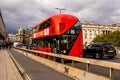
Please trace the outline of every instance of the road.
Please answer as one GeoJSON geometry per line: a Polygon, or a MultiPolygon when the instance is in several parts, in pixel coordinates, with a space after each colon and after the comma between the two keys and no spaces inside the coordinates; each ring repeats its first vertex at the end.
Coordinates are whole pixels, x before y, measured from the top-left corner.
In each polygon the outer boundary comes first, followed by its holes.
{"type": "Polygon", "coordinates": [[[58,72],[44,65],[43,65],[36,61],[32,60],[32,59],[25,56],[14,51],[10,49],[9,51],[10,51],[13,56],[16,60],[26,72],[31,79],[32,80],[75,80],[58,72]]]}

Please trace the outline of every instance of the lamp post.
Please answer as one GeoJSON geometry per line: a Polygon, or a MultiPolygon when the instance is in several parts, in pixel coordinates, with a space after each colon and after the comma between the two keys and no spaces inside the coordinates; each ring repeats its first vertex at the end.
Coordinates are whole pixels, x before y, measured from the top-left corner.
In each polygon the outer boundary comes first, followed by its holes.
{"type": "Polygon", "coordinates": [[[64,8],[54,8],[60,11],[60,15],[62,12],[62,10],[67,10],[64,8]]]}

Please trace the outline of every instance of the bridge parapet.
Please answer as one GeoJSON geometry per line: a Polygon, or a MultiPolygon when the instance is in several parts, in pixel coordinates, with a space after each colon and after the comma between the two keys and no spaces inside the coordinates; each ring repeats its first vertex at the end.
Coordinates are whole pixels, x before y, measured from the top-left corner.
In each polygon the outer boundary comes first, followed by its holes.
{"type": "Polygon", "coordinates": [[[79,80],[88,80],[86,79],[93,80],[114,80],[114,71],[112,70],[120,70],[120,64],[118,63],[111,62],[98,60],[85,58],[81,58],[77,57],[69,56],[58,54],[51,53],[39,51],[33,50],[31,50],[19,48],[14,47],[13,49],[25,55],[26,56],[27,56],[48,66],[56,70],[65,74],[73,77],[74,79],[79,80]],[[109,77],[102,76],[97,74],[90,73],[90,66],[92,65],[97,66],[104,67],[109,69],[109,77]],[[76,68],[76,64],[79,63],[84,63],[85,65],[85,70],[83,70],[76,68]],[[72,61],[70,65],[68,65],[64,64],[65,59],[66,60],[70,60],[72,61]],[[61,63],[56,62],[56,57],[60,57],[58,58],[61,59],[61,63]],[[41,57],[40,56],[40,55],[45,55],[41,57]],[[34,54],[38,53],[37,54],[37,55],[34,54]]]}

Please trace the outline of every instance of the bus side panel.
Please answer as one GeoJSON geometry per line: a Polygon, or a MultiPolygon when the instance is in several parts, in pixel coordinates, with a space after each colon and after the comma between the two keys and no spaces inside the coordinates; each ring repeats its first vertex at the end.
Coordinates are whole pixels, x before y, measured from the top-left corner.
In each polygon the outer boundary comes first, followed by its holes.
{"type": "Polygon", "coordinates": [[[79,34],[70,52],[69,55],[70,56],[83,57],[83,40],[82,33],[82,29],[81,29],[79,34]]]}
{"type": "MultiPolygon", "coordinates": [[[[38,50],[37,46],[35,46],[34,45],[33,50],[38,50]]],[[[34,55],[37,55],[37,53],[34,53],[34,55]]]]}
{"type": "MultiPolygon", "coordinates": [[[[51,52],[51,48],[47,47],[40,47],[40,51],[49,52],[51,52]]],[[[47,58],[48,56],[44,54],[40,54],[40,57],[47,58]]],[[[52,57],[50,55],[49,58],[50,59],[52,60],[52,57]]]]}

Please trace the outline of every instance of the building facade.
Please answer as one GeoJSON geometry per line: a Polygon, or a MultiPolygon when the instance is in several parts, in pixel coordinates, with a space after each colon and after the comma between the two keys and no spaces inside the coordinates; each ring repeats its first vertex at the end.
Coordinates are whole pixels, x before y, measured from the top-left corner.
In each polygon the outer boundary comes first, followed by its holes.
{"type": "Polygon", "coordinates": [[[16,37],[16,41],[23,44],[24,42],[24,37],[25,33],[24,35],[24,29],[22,29],[21,26],[18,30],[17,34],[15,35],[16,37]]]}
{"type": "Polygon", "coordinates": [[[7,41],[13,42],[12,43],[17,41],[16,35],[14,34],[10,34],[9,32],[8,36],[7,41]]]}
{"type": "Polygon", "coordinates": [[[25,44],[30,44],[31,42],[31,30],[30,29],[26,29],[25,31],[25,35],[24,39],[25,37],[24,41],[25,39],[25,44]]]}
{"type": "Polygon", "coordinates": [[[16,39],[16,43],[17,42],[24,44],[32,44],[32,35],[31,37],[32,33],[32,30],[28,29],[25,30],[20,27],[18,30],[18,31],[15,35],[16,39]]]}
{"type": "Polygon", "coordinates": [[[92,41],[97,35],[106,34],[107,34],[114,31],[120,30],[120,24],[116,24],[106,25],[99,24],[89,23],[84,23],[82,24],[83,34],[83,42],[84,46],[85,46],[89,45],[92,41]]]}
{"type": "Polygon", "coordinates": [[[1,11],[1,8],[0,10],[0,44],[3,44],[4,40],[5,42],[6,34],[6,29],[3,19],[1,11]]]}

